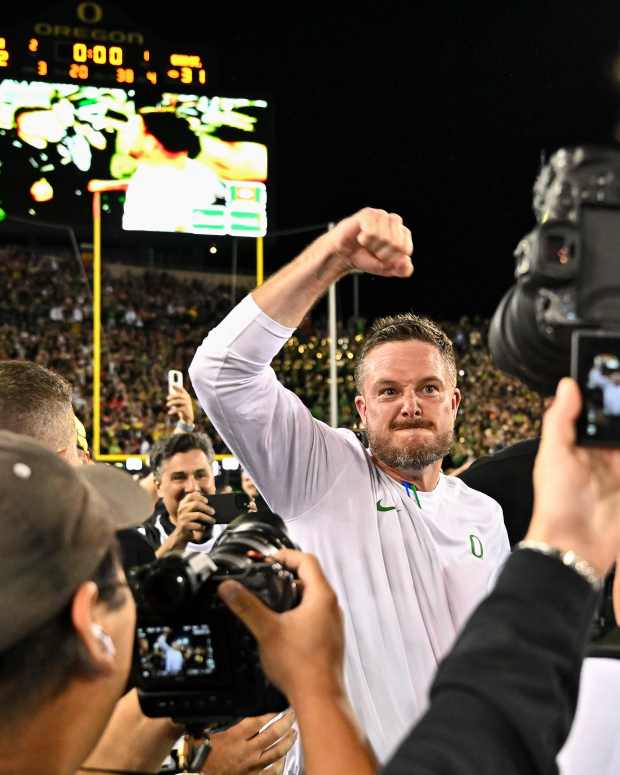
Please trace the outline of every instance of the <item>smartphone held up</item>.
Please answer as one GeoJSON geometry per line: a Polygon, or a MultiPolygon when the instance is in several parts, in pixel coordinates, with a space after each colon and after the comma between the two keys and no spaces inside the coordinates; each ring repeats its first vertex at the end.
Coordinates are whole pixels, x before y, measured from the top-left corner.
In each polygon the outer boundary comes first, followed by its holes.
{"type": "Polygon", "coordinates": [[[183,388],[183,375],[181,371],[172,369],[168,371],[168,396],[174,395],[176,388],[183,388]]]}
{"type": "Polygon", "coordinates": [[[582,395],[583,405],[577,425],[577,444],[584,446],[620,447],[620,333],[580,330],[573,333],[571,374],[578,383],[582,395]]]}

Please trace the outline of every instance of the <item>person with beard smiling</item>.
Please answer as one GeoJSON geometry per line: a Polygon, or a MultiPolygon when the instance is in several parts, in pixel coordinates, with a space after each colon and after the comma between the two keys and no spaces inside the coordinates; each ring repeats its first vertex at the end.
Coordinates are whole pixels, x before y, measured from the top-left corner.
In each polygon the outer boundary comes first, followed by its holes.
{"type": "Polygon", "coordinates": [[[158,557],[173,551],[183,552],[190,542],[201,543],[208,528],[214,524],[214,510],[208,503],[208,496],[216,494],[215,480],[212,468],[214,454],[211,442],[205,434],[191,432],[175,434],[159,443],[151,455],[151,459],[158,498],[153,514],[138,528],[158,557]]]}
{"type": "Polygon", "coordinates": [[[317,555],[344,611],[346,638],[345,677],[350,700],[379,760],[384,763],[428,705],[427,693],[438,662],[448,652],[461,625],[482,597],[510,549],[499,505],[492,499],[441,473],[442,459],[449,451],[459,399],[454,352],[450,340],[432,321],[409,314],[382,319],[370,331],[358,361],[356,407],[367,431],[369,446],[366,450],[350,430],[332,428],[314,419],[299,398],[280,384],[269,364],[309,310],[331,284],[356,269],[381,276],[407,278],[411,273],[412,236],[398,215],[367,208],[337,224],[237,306],[205,339],[188,370],[199,401],[229,448],[236,454],[272,510],[285,518],[291,535],[303,550],[317,555]]]}

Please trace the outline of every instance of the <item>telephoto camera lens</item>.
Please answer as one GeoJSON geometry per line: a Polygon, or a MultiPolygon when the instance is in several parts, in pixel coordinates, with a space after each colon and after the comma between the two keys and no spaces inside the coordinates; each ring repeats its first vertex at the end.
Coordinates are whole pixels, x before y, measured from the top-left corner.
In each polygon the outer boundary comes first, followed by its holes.
{"type": "Polygon", "coordinates": [[[533,204],[537,223],[534,229],[520,241],[515,251],[515,285],[504,295],[493,317],[489,330],[489,346],[493,360],[498,367],[544,395],[552,395],[559,380],[569,373],[572,335],[575,330],[620,330],[620,286],[618,282],[618,246],[620,238],[620,150],[585,146],[557,151],[540,171],[534,186],[533,204]]]}
{"type": "Polygon", "coordinates": [[[287,534],[283,520],[270,512],[263,511],[256,514],[250,513],[242,514],[230,523],[214,544],[210,552],[196,552],[185,557],[174,552],[147,565],[132,569],[130,573],[130,585],[139,604],[148,610],[166,612],[175,611],[192,604],[201,593],[206,582],[216,584],[227,578],[234,578],[260,596],[267,605],[279,612],[287,610],[298,603],[298,593],[294,575],[280,564],[269,559],[280,549],[296,547],[287,534]]]}
{"type": "Polygon", "coordinates": [[[285,524],[279,516],[266,511],[255,514],[249,513],[241,516],[232,522],[216,541],[209,555],[218,568],[214,578],[222,580],[226,577],[234,578],[249,588],[274,610],[280,612],[290,609],[300,601],[294,575],[279,563],[266,561],[280,549],[289,548],[293,549],[297,548],[286,532],[285,524]]]}

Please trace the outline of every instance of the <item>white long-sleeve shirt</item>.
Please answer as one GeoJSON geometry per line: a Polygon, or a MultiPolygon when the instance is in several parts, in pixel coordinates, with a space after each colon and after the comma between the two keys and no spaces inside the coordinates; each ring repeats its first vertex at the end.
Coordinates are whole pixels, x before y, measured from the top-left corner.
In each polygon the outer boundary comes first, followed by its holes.
{"type": "Polygon", "coordinates": [[[422,493],[400,483],[379,470],[351,430],[331,428],[313,418],[299,398],[280,384],[269,364],[294,331],[267,317],[249,295],[210,333],[198,350],[188,371],[200,402],[229,448],[239,457],[271,509],[285,519],[290,534],[303,550],[316,553],[344,611],[346,639],[345,677],[351,702],[380,760],[384,763],[427,706],[427,691],[440,658],[448,651],[462,622],[485,594],[491,578],[510,551],[499,503],[454,478],[442,476],[435,490],[422,493]]]}

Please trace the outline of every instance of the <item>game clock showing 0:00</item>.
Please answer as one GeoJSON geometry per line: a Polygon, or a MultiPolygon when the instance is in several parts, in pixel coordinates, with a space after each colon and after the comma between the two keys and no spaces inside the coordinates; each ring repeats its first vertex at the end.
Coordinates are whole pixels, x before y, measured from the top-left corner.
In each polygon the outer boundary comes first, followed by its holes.
{"type": "MultiPolygon", "coordinates": [[[[125,53],[122,47],[117,45],[108,46],[101,44],[89,45],[83,42],[76,42],[72,44],[57,44],[58,59],[63,59],[63,49],[71,46],[71,60],[69,64],[67,73],[69,78],[77,80],[88,80],[91,75],[89,65],[92,61],[92,65],[109,65],[116,68],[114,75],[118,84],[132,84],[135,80],[135,72],[133,67],[124,67],[125,53]]],[[[154,72],[151,81],[155,86],[157,82],[154,72]]]]}
{"type": "MultiPolygon", "coordinates": [[[[134,83],[136,76],[136,65],[127,67],[127,58],[132,65],[134,57],[127,57],[124,48],[118,45],[107,46],[100,44],[89,45],[83,42],[76,42],[71,45],[71,60],[68,73],[70,78],[85,80],[89,78],[89,65],[108,65],[116,68],[115,74],[117,83],[134,83]]],[[[164,73],[166,79],[188,85],[197,84],[206,86],[207,74],[200,55],[173,53],[168,56],[168,68],[164,73]]],[[[137,64],[147,81],[155,87],[158,83],[159,74],[156,69],[149,69],[152,53],[146,49],[141,52],[142,62],[137,64]]],[[[58,44],[60,58],[63,44],[58,44]]]]}
{"type": "Polygon", "coordinates": [[[61,40],[32,36],[25,40],[13,40],[8,35],[0,37],[0,77],[16,77],[30,80],[39,79],[62,81],[71,80],[110,85],[131,86],[137,85],[168,86],[178,85],[191,86],[195,89],[207,86],[208,81],[207,70],[201,55],[194,53],[154,53],[148,48],[138,45],[61,40]]]}

